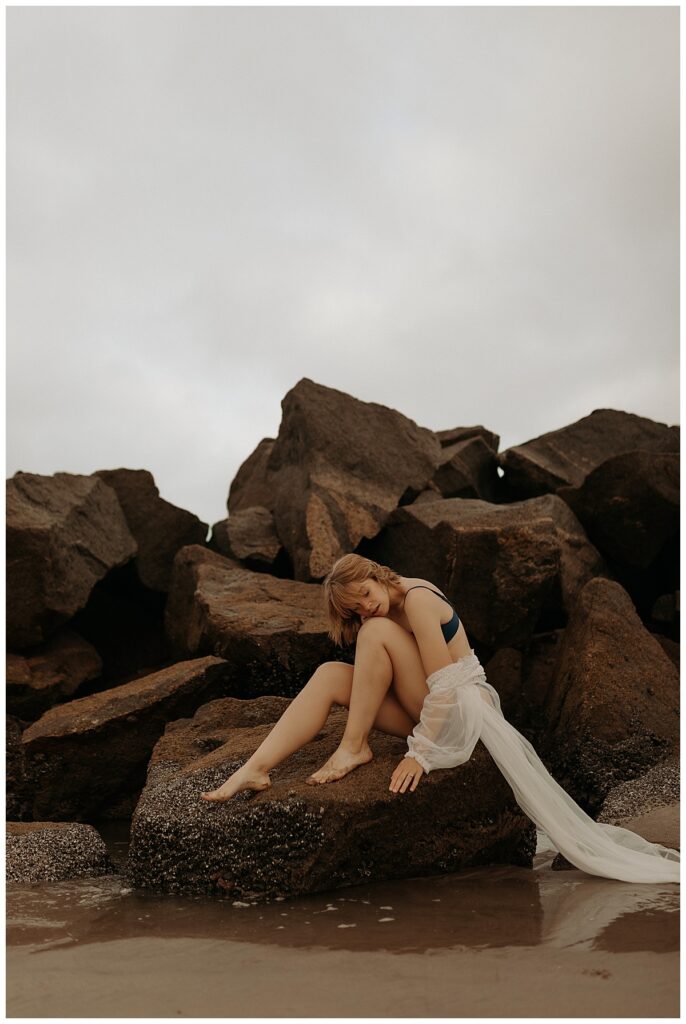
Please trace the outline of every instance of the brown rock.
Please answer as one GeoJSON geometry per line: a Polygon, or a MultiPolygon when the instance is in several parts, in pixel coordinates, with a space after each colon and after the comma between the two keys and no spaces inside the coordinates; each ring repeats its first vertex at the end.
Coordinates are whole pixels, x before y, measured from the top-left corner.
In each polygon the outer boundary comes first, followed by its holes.
{"type": "Polygon", "coordinates": [[[32,781],[32,815],[34,819],[74,820],[83,821],[99,816],[108,805],[141,788],[152,749],[170,720],[189,715],[207,700],[227,695],[226,664],[221,658],[209,657],[179,663],[148,676],[98,694],[76,699],[51,709],[23,732],[22,739],[27,771],[32,781]]]}
{"type": "Polygon", "coordinates": [[[481,436],[474,436],[444,447],[440,464],[433,477],[433,482],[443,497],[475,498],[495,502],[498,493],[497,454],[481,436]]]}
{"type": "Polygon", "coordinates": [[[40,821],[36,822],[6,822],[6,879],[8,883],[31,883],[45,881],[59,881],[76,878],[93,877],[116,873],[116,869],[110,857],[103,839],[92,825],[69,822],[40,821]]]}
{"type": "Polygon", "coordinates": [[[592,470],[578,487],[559,487],[557,493],[572,509],[584,527],[591,541],[602,553],[621,565],[638,568],[648,568],[668,543],[676,539],[679,529],[679,453],[637,450],[611,457],[592,470]]]}
{"type": "Polygon", "coordinates": [[[406,575],[430,579],[454,602],[471,642],[493,649],[523,644],[530,638],[543,612],[566,613],[578,590],[593,576],[608,571],[603,559],[587,540],[584,531],[567,505],[557,496],[547,495],[527,501],[500,506],[474,499],[449,499],[416,503],[394,511],[380,537],[360,547],[360,552],[406,575]]]}
{"type": "Polygon", "coordinates": [[[137,545],[129,530],[116,494],[100,478],[59,472],[51,476],[18,472],[7,483],[6,513],[7,521],[7,645],[14,653],[43,642],[85,605],[94,586],[113,567],[128,561],[137,552],[137,545]]]}
{"type": "Polygon", "coordinates": [[[363,402],[304,377],[282,400],[282,425],[265,464],[262,454],[252,453],[249,469],[242,467],[230,490],[228,504],[230,513],[259,504],[273,511],[277,535],[290,556],[297,581],[322,580],[337,557],[354,549],[363,538],[375,537],[394,507],[417,496],[431,478],[440,458],[440,446],[434,434],[398,412],[380,404],[363,402]],[[264,477],[258,476],[264,466],[264,477]]]}
{"type": "Polygon", "coordinates": [[[211,549],[254,571],[266,571],[276,576],[282,577],[287,576],[292,578],[292,567],[286,552],[277,535],[272,512],[260,505],[233,512],[229,517],[214,524],[210,544],[211,549]]]}
{"type": "Polygon", "coordinates": [[[178,507],[161,498],[153,476],[149,471],[121,468],[95,471],[93,475],[99,477],[114,490],[117,495],[130,531],[139,547],[134,563],[140,581],[149,589],[167,592],[174,554],[186,544],[204,544],[208,531],[208,524],[201,522],[196,515],[178,507]]]}
{"type": "Polygon", "coordinates": [[[679,697],[677,671],[655,638],[643,626],[627,593],[615,582],[595,577],[581,591],[566,628],[555,675],[542,712],[549,725],[540,738],[540,754],[548,754],[555,778],[592,817],[613,785],[641,774],[672,751],[679,741],[679,697]]]}
{"type": "Polygon", "coordinates": [[[26,720],[33,720],[54,705],[71,698],[83,682],[97,678],[102,670],[102,661],[96,649],[71,628],[65,627],[44,644],[21,655],[8,653],[6,657],[7,710],[26,720]]]}
{"type": "Polygon", "coordinates": [[[513,499],[522,499],[550,492],[556,493],[560,486],[580,487],[588,474],[603,462],[614,456],[637,449],[655,452],[679,451],[679,428],[621,411],[609,409],[597,409],[587,416],[565,427],[539,436],[525,443],[507,449],[497,457],[505,475],[504,480],[513,499]]]}
{"type": "Polygon", "coordinates": [[[500,696],[503,713],[509,722],[513,725],[537,748],[539,734],[546,723],[542,713],[553,678],[565,630],[559,629],[534,635],[522,650],[503,648],[497,651],[485,665],[487,679],[495,688],[500,696]]]}
{"type": "Polygon", "coordinates": [[[217,724],[196,730],[193,723],[176,723],[173,740],[163,736],[160,756],[153,755],[146,786],[133,818],[126,874],[135,886],[157,892],[206,894],[224,898],[260,898],[325,891],[383,878],[401,878],[442,873],[477,864],[512,863],[531,867],[535,844],[535,828],[516,805],[511,790],[480,742],[469,762],[456,769],[433,772],[424,777],[413,794],[391,794],[388,782],[406,747],[404,740],[372,730],[369,736],[375,759],[333,784],[310,786],[304,780],[322,765],[338,744],[347,712],[338,707],[315,739],[271,771],[272,787],[259,793],[243,792],[223,804],[208,804],[199,793],[217,787],[243,762],[270,731],[271,725],[236,728],[224,724],[223,737],[217,724]],[[223,745],[197,757],[208,734],[223,745]]]}
{"type": "Polygon", "coordinates": [[[497,453],[500,441],[500,436],[481,425],[475,425],[467,427],[457,427],[435,432],[442,448],[447,448],[465,440],[473,438],[480,438],[495,453],[497,453]]]}
{"type": "Polygon", "coordinates": [[[237,695],[248,697],[267,695],[294,696],[303,686],[320,663],[326,660],[351,660],[354,654],[350,648],[337,648],[327,636],[328,625],[325,614],[323,592],[320,585],[278,578],[237,567],[217,553],[192,545],[179,552],[176,558],[165,616],[166,628],[170,644],[178,657],[192,657],[211,652],[227,660],[227,675],[237,695]]]}
{"type": "Polygon", "coordinates": [[[21,740],[22,733],[29,723],[21,720],[12,715],[6,715],[6,754],[5,758],[6,786],[6,818],[14,821],[31,819],[32,791],[32,784],[30,779],[27,775],[25,754],[21,740]]]}

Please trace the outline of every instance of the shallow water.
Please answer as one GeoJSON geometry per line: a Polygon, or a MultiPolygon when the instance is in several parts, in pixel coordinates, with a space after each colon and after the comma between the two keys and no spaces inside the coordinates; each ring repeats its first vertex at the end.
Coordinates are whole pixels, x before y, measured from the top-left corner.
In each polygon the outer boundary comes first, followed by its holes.
{"type": "MultiPolygon", "coordinates": [[[[447,875],[367,884],[310,896],[258,902],[155,895],[133,890],[122,874],[64,882],[7,885],[7,1015],[12,1016],[431,1016],[679,1016],[679,886],[672,883],[644,885],[598,878],[577,870],[554,872],[549,868],[555,853],[541,832],[533,869],[505,866],[478,867],[447,875]]],[[[114,862],[123,869],[128,843],[127,822],[98,824],[114,862]]]]}

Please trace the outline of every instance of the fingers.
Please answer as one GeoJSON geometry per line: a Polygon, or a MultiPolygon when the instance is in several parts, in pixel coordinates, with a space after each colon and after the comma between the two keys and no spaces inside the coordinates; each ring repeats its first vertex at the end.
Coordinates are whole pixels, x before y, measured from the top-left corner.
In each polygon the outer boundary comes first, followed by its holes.
{"type": "Polygon", "coordinates": [[[422,773],[416,774],[412,770],[404,772],[402,770],[397,776],[396,773],[392,776],[389,788],[392,792],[406,792],[407,790],[414,791],[416,788],[422,773]]]}

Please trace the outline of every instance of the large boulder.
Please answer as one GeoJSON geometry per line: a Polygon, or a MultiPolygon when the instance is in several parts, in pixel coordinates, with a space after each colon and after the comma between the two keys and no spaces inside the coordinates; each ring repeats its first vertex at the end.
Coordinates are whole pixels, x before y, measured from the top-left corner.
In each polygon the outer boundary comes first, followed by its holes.
{"type": "Polygon", "coordinates": [[[499,454],[498,459],[504,474],[504,482],[513,501],[546,493],[556,493],[561,486],[580,487],[588,474],[612,456],[636,450],[655,452],[675,452],[679,450],[680,431],[678,426],[670,426],[633,414],[611,409],[596,409],[591,414],[560,429],[548,432],[520,445],[512,446],[499,454]]]}
{"type": "Polygon", "coordinates": [[[658,641],[644,628],[626,591],[615,582],[595,577],[581,590],[565,631],[554,674],[543,709],[548,726],[540,738],[540,754],[548,756],[556,779],[592,817],[614,785],[638,776],[678,748],[679,739],[679,673],[658,641]]]}
{"type": "MultiPolygon", "coordinates": [[[[414,793],[390,793],[389,780],[407,747],[404,740],[372,730],[369,736],[375,759],[334,783],[314,786],[304,782],[335,750],[344,727],[347,710],[336,707],[318,736],[271,771],[271,788],[257,793],[242,792],[226,803],[206,803],[199,793],[216,787],[249,756],[270,731],[272,724],[238,726],[246,711],[235,702],[216,701],[197,712],[193,721],[173,723],[153,751],[145,789],[133,817],[126,875],[135,886],[156,892],[197,894],[253,899],[326,891],[372,880],[442,873],[477,864],[507,863],[531,866],[535,847],[535,827],[516,805],[511,790],[481,742],[469,762],[455,769],[432,772],[423,778],[414,793]]],[[[265,706],[265,718],[271,723],[277,705],[265,706]]]]}
{"type": "Polygon", "coordinates": [[[43,644],[26,651],[23,655],[8,653],[6,659],[6,683],[7,711],[26,720],[34,720],[55,704],[71,699],[82,684],[98,678],[102,670],[102,661],[96,649],[71,628],[65,627],[43,644]]]}
{"type": "Polygon", "coordinates": [[[564,633],[563,628],[534,635],[521,649],[506,647],[498,649],[484,666],[488,680],[498,692],[504,716],[516,728],[537,748],[540,731],[545,725],[543,710],[554,674],[564,633]]]}
{"type": "Polygon", "coordinates": [[[363,538],[375,537],[396,505],[413,499],[425,488],[440,460],[441,446],[434,434],[398,412],[380,404],[362,401],[303,377],[282,400],[282,421],[277,439],[269,449],[265,441],[238,473],[229,490],[228,505],[229,514],[258,504],[272,510],[277,534],[292,560],[295,579],[305,581],[322,580],[337,557],[354,549],[363,538]]]}
{"type": "Polygon", "coordinates": [[[98,477],[59,472],[51,476],[18,472],[7,482],[6,499],[7,550],[7,646],[15,653],[45,641],[85,605],[93,588],[113,567],[122,565],[137,553],[137,544],[129,529],[116,493],[98,477]]]}
{"type": "Polygon", "coordinates": [[[183,662],[106,691],[77,699],[52,708],[23,732],[22,741],[27,775],[31,778],[32,797],[31,812],[34,819],[86,821],[103,815],[108,806],[128,794],[136,794],[142,787],[150,754],[169,721],[190,714],[207,701],[227,694],[226,664],[222,658],[208,657],[183,662]]]}
{"type": "Polygon", "coordinates": [[[354,650],[337,648],[327,635],[328,625],[325,614],[321,585],[279,578],[237,567],[233,562],[216,553],[192,544],[177,553],[165,615],[167,635],[176,657],[194,657],[211,653],[227,660],[227,674],[237,693],[244,697],[268,695],[295,696],[321,662],[328,660],[353,660],[354,650]]]}
{"type": "Polygon", "coordinates": [[[471,642],[492,651],[504,646],[518,646],[528,641],[544,612],[561,623],[581,587],[593,576],[608,572],[604,560],[589,542],[579,522],[564,501],[552,494],[501,506],[475,499],[425,500],[395,510],[378,538],[359,547],[360,552],[404,574],[432,580],[454,602],[471,642]]]}
{"type": "Polygon", "coordinates": [[[25,752],[21,741],[22,733],[30,723],[22,720],[13,715],[6,715],[6,744],[5,767],[6,805],[6,819],[15,821],[32,819],[33,783],[27,771],[25,752]]]}
{"type": "Polygon", "coordinates": [[[29,883],[101,876],[116,873],[116,868],[108,852],[104,841],[93,825],[71,822],[42,821],[38,822],[6,822],[6,879],[8,883],[29,883]]]}
{"type": "Polygon", "coordinates": [[[474,436],[457,441],[442,448],[439,466],[431,479],[441,496],[448,498],[452,497],[475,498],[495,502],[499,491],[498,465],[497,454],[481,436],[474,436]]]}
{"type": "Polygon", "coordinates": [[[254,506],[235,511],[228,517],[215,523],[208,546],[213,550],[254,571],[266,571],[275,576],[292,578],[292,566],[287,553],[280,541],[276,532],[273,513],[263,506],[254,506]]]}
{"type": "Polygon", "coordinates": [[[148,470],[119,468],[108,470],[97,470],[93,475],[99,477],[115,491],[124,514],[130,532],[137,544],[137,552],[134,561],[136,572],[142,584],[152,590],[167,592],[174,556],[181,547],[188,544],[203,544],[207,539],[208,526],[194,514],[176,506],[161,498],[153,476],[148,470]]]}

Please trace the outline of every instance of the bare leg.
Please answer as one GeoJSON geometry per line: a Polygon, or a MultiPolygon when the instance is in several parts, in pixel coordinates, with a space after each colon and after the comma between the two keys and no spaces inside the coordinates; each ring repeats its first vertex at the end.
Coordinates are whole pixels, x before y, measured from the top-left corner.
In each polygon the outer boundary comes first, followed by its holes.
{"type": "Polygon", "coordinates": [[[306,781],[310,784],[318,784],[338,780],[360,764],[368,762],[374,757],[366,739],[393,679],[393,664],[378,630],[361,631],[358,635],[348,719],[338,748],[318,771],[312,774],[306,781]]]}
{"type": "MultiPolygon", "coordinates": [[[[225,801],[243,789],[266,789],[270,784],[268,771],[294,752],[312,740],[322,728],[328,717],[332,704],[350,705],[354,670],[347,663],[327,662],[319,667],[306,685],[293,700],[262,743],[244,765],[235,772],[218,789],[202,793],[202,798],[208,801],[225,801]]],[[[412,731],[415,723],[393,696],[387,694],[378,710],[374,726],[390,734],[405,737],[412,731]]]]}

